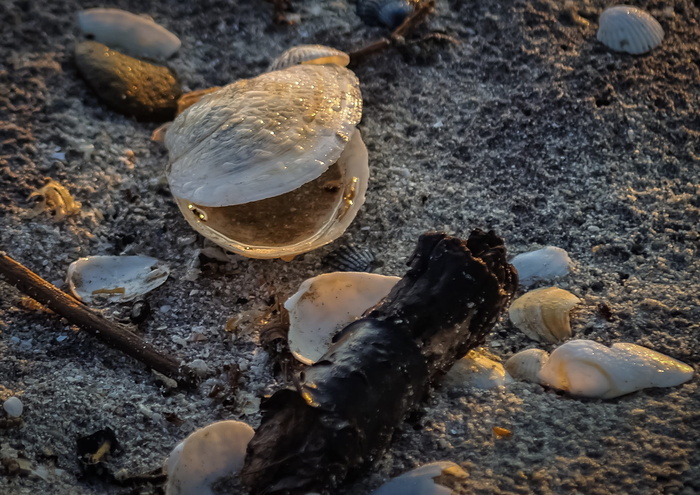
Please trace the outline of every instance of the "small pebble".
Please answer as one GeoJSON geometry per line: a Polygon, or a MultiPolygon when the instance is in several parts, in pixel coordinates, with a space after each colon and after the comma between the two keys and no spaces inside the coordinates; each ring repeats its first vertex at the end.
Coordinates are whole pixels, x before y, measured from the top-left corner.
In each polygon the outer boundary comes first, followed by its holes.
{"type": "Polygon", "coordinates": [[[3,407],[7,414],[12,417],[20,417],[23,411],[23,405],[20,399],[14,396],[9,398],[3,403],[3,407]]]}

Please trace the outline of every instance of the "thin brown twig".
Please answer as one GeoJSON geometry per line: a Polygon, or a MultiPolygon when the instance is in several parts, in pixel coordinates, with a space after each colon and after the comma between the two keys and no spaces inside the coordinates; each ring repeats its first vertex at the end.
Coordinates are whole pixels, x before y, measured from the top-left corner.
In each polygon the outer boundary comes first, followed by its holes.
{"type": "Polygon", "coordinates": [[[111,347],[119,350],[143,363],[150,368],[174,379],[183,387],[192,387],[196,382],[195,374],[185,366],[181,366],[174,357],[164,354],[122,325],[111,322],[89,308],[68,294],[60,290],[27,268],[10,257],[4,252],[0,250],[0,273],[6,281],[31,298],[46,306],[72,323],[98,338],[111,347]]]}

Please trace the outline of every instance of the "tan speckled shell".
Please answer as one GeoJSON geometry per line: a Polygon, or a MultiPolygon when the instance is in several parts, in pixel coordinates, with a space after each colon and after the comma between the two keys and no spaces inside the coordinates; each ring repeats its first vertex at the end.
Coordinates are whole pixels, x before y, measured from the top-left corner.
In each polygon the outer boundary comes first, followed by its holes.
{"type": "Polygon", "coordinates": [[[334,64],[345,67],[349,64],[350,60],[349,55],[337,49],[322,45],[300,45],[288,49],[272,61],[267,71],[273,71],[282,69],[301,64],[315,64],[319,65],[326,64],[334,64]]]}
{"type": "Polygon", "coordinates": [[[580,302],[579,298],[567,291],[554,287],[550,287],[530,291],[514,301],[509,308],[509,316],[514,325],[532,339],[552,343],[558,342],[570,337],[572,333],[569,318],[569,312],[580,302]]]}

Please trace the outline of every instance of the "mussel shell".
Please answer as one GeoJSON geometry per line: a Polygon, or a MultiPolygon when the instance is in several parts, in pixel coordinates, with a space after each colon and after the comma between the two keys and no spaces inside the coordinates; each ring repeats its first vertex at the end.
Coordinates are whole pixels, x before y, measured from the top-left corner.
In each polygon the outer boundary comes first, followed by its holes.
{"type": "Polygon", "coordinates": [[[350,58],[348,54],[334,48],[322,45],[300,45],[288,49],[272,61],[267,71],[272,71],[284,69],[293,66],[303,64],[312,64],[317,65],[330,64],[334,64],[345,67],[349,64],[350,58]]]}

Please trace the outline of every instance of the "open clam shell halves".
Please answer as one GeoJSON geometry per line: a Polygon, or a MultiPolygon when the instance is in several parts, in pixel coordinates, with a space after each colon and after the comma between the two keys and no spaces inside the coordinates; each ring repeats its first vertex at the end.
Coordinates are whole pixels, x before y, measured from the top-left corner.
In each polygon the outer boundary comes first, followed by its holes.
{"type": "Polygon", "coordinates": [[[171,154],[167,174],[171,190],[188,222],[201,233],[225,248],[247,256],[261,258],[292,257],[330,242],[343,233],[364,201],[368,175],[367,153],[356,125],[361,118],[362,101],[357,78],[351,71],[336,65],[298,65],[236,82],[206,96],[179,115],[166,132],[165,144],[171,154]]]}

